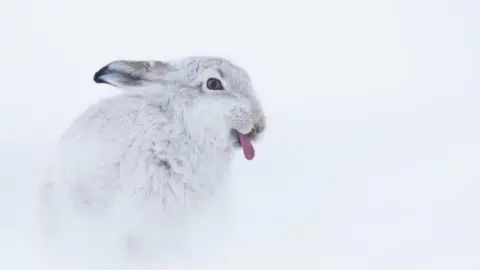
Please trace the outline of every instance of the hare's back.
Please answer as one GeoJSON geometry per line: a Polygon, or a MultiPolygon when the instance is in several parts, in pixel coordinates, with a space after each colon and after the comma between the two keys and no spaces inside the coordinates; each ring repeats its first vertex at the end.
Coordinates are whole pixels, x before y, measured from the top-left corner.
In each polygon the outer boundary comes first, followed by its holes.
{"type": "Polygon", "coordinates": [[[154,126],[163,125],[172,120],[163,112],[158,107],[153,105],[146,97],[131,95],[121,95],[102,100],[91,106],[75,120],[63,136],[62,141],[69,140],[75,137],[89,138],[96,142],[106,140],[111,142],[114,141],[127,139],[137,136],[138,134],[150,129],[154,126]]]}
{"type": "Polygon", "coordinates": [[[172,120],[164,113],[145,98],[141,96],[133,96],[121,95],[105,99],[91,106],[75,120],[62,137],[59,147],[63,160],[71,164],[78,164],[79,162],[85,166],[90,167],[89,171],[98,172],[98,166],[105,166],[104,170],[111,170],[110,166],[114,166],[128,153],[135,152],[135,147],[139,147],[139,144],[144,143],[144,140],[151,136],[152,130],[156,130],[156,138],[161,140],[162,133],[162,128],[168,125],[172,120]]]}

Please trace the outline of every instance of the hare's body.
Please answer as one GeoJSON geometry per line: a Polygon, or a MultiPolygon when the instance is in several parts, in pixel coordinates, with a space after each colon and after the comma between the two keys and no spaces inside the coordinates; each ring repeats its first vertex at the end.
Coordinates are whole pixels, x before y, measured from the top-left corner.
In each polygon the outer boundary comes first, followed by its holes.
{"type": "MultiPolygon", "coordinates": [[[[166,245],[167,238],[178,240],[184,233],[180,229],[191,216],[214,202],[227,183],[234,152],[238,147],[237,138],[232,135],[232,129],[244,133],[255,130],[253,136],[263,131],[265,125],[262,111],[249,87],[248,81],[239,88],[240,92],[205,92],[200,75],[216,67],[222,75],[233,71],[220,69],[226,62],[231,69],[236,67],[223,60],[210,65],[200,60],[187,62],[192,66],[195,74],[187,73],[185,81],[164,81],[159,86],[135,93],[125,93],[103,100],[87,109],[71,126],[61,139],[46,181],[42,186],[41,201],[43,217],[49,229],[59,229],[61,223],[71,216],[76,220],[108,220],[107,230],[117,232],[120,237],[144,246],[146,242],[172,247],[178,244],[166,245]]],[[[232,87],[239,82],[245,83],[236,76],[232,80],[224,82],[232,87]]],[[[130,80],[142,78],[131,76],[130,80]]]]}
{"type": "Polygon", "coordinates": [[[71,127],[62,139],[59,148],[64,169],[76,177],[71,179],[80,199],[87,202],[103,201],[103,197],[109,195],[110,191],[127,190],[133,196],[159,198],[158,205],[164,207],[167,212],[172,207],[194,205],[196,200],[203,200],[214,194],[216,188],[224,182],[234,153],[229,135],[218,131],[226,128],[207,116],[201,116],[201,102],[192,98],[187,108],[182,104],[176,104],[185,100],[178,98],[182,93],[165,92],[146,95],[122,95],[104,100],[89,108],[71,127]],[[81,182],[77,178],[84,178],[81,182]],[[103,191],[109,191],[106,195],[103,191]]]}

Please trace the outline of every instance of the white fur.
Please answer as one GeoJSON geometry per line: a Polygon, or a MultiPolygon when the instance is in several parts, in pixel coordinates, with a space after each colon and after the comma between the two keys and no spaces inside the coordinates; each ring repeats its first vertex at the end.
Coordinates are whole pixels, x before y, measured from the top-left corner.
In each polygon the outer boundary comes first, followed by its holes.
{"type": "MultiPolygon", "coordinates": [[[[102,100],[89,107],[70,127],[61,138],[46,179],[42,184],[40,196],[41,216],[46,229],[56,233],[75,234],[73,225],[87,224],[87,235],[94,230],[92,224],[101,224],[113,237],[112,243],[129,244],[146,249],[159,246],[163,250],[172,250],[176,245],[185,245],[186,227],[195,226],[193,217],[200,216],[206,208],[220,206],[218,199],[223,197],[229,175],[235,149],[230,132],[231,128],[246,134],[256,126],[262,131],[265,127],[265,120],[261,106],[254,94],[247,74],[240,68],[223,59],[198,57],[185,59],[168,64],[161,69],[153,69],[155,62],[145,62],[146,70],[140,70],[132,85],[122,85],[119,74],[105,75],[107,82],[125,90],[120,95],[102,100]],[[213,91],[205,88],[205,81],[212,76],[220,79],[226,88],[222,91],[213,91]]],[[[111,62],[112,66],[131,72],[133,65],[111,62]]]]}

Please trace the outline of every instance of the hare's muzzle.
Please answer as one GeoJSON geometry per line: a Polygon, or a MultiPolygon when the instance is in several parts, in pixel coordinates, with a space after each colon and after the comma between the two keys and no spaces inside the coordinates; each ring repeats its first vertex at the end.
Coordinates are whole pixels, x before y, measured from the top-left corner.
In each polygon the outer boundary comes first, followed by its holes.
{"type": "Polygon", "coordinates": [[[233,130],[232,131],[232,135],[235,139],[236,140],[235,145],[237,147],[241,147],[244,153],[245,158],[248,160],[252,160],[255,156],[255,150],[252,141],[256,141],[263,132],[265,129],[265,121],[263,117],[262,116],[261,121],[260,121],[256,124],[255,124],[253,129],[247,134],[243,134],[237,131],[233,130]]]}

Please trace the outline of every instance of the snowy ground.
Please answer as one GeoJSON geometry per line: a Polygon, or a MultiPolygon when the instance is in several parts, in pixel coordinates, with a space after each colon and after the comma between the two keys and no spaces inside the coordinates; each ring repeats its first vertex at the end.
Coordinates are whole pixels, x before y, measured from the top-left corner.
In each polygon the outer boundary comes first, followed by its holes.
{"type": "Polygon", "coordinates": [[[2,89],[0,93],[0,165],[0,269],[48,269],[33,240],[31,211],[34,207],[34,188],[49,148],[73,118],[94,101],[115,92],[112,88],[93,84],[92,75],[99,68],[114,59],[168,59],[188,55],[220,55],[231,59],[250,71],[269,118],[269,129],[263,142],[257,146],[257,160],[249,162],[239,157],[235,164],[236,242],[210,269],[314,269],[344,270],[417,269],[480,269],[480,123],[480,29],[480,4],[473,0],[453,1],[364,0],[263,2],[249,1],[98,1],[22,0],[8,2],[0,10],[2,40],[0,47],[2,89]]]}

